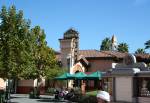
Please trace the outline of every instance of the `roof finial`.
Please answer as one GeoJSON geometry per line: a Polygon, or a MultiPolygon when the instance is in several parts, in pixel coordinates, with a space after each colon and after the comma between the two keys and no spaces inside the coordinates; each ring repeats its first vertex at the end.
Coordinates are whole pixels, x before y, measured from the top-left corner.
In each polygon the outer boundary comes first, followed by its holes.
{"type": "Polygon", "coordinates": [[[113,34],[111,41],[112,41],[112,47],[111,47],[114,52],[117,48],[117,39],[115,35],[113,34]]]}
{"type": "Polygon", "coordinates": [[[117,41],[117,39],[115,35],[113,33],[112,39],[112,43],[118,42],[117,41]]]}

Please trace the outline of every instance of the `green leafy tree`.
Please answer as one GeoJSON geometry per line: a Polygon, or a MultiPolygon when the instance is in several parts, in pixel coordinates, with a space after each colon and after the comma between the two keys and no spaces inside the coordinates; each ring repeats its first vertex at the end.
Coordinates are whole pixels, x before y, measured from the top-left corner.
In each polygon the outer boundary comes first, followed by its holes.
{"type": "Polygon", "coordinates": [[[142,48],[138,48],[135,52],[135,54],[145,54],[146,52],[144,51],[146,50],[142,48]]]}
{"type": "Polygon", "coordinates": [[[27,62],[30,53],[27,51],[26,50],[28,44],[27,43],[27,38],[29,34],[29,32],[30,22],[26,21],[23,17],[23,13],[22,11],[16,12],[16,10],[15,6],[12,6],[7,10],[5,6],[3,6],[0,13],[0,17],[2,21],[1,20],[0,31],[0,73],[1,77],[7,78],[16,77],[20,79],[23,68],[27,68],[29,62],[27,62]]]}
{"type": "Polygon", "coordinates": [[[36,77],[39,78],[42,76],[42,77],[53,77],[57,76],[57,75],[60,70],[60,69],[57,64],[55,53],[53,49],[48,47],[46,41],[46,36],[44,32],[44,30],[43,30],[38,26],[34,27],[31,31],[31,35],[32,34],[34,39],[32,45],[33,43],[33,51],[35,64],[37,69],[36,70],[36,77]],[[51,73],[51,76],[50,75],[51,73]]]}
{"type": "Polygon", "coordinates": [[[149,49],[150,47],[150,40],[149,40],[147,41],[146,41],[145,45],[145,49],[149,49]]]}
{"type": "Polygon", "coordinates": [[[36,73],[37,77],[43,76],[43,70],[45,67],[45,65],[44,65],[46,62],[46,54],[47,56],[46,48],[47,46],[46,45],[45,34],[43,30],[40,30],[42,29],[38,26],[34,27],[31,31],[31,35],[32,33],[34,40],[33,38],[33,43],[32,43],[34,58],[36,69],[37,70],[36,73]]]}
{"type": "Polygon", "coordinates": [[[101,51],[107,51],[111,50],[111,42],[110,38],[106,37],[108,38],[106,38],[103,40],[102,41],[100,48],[101,51]]]}
{"type": "Polygon", "coordinates": [[[23,16],[23,11],[18,11],[17,13],[15,6],[11,6],[8,10],[5,6],[3,6],[0,13],[1,24],[0,25],[0,73],[1,77],[6,78],[18,78],[33,79],[38,78],[41,76],[45,77],[46,76],[51,74],[49,72],[53,71],[57,73],[52,73],[57,75],[60,69],[58,69],[55,54],[53,49],[48,47],[45,38],[46,36],[43,30],[38,26],[37,26],[32,29],[30,29],[30,21],[25,20],[23,16]]]}
{"type": "Polygon", "coordinates": [[[120,52],[124,52],[122,53],[128,52],[128,44],[126,43],[120,43],[118,46],[117,50],[120,52]]]}

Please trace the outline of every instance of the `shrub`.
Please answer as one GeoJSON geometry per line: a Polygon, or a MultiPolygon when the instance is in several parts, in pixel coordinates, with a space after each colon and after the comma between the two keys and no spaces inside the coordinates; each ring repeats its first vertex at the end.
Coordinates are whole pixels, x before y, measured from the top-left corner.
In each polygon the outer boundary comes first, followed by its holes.
{"type": "Polygon", "coordinates": [[[54,94],[55,92],[55,88],[48,88],[47,91],[47,93],[54,94]]]}
{"type": "Polygon", "coordinates": [[[82,95],[78,96],[74,96],[73,98],[69,99],[70,101],[80,103],[97,103],[97,99],[96,96],[85,95],[82,95]]]}
{"type": "Polygon", "coordinates": [[[74,91],[75,95],[81,95],[82,94],[81,89],[82,88],[76,87],[75,86],[74,91]]]}
{"type": "Polygon", "coordinates": [[[77,102],[80,103],[97,103],[97,99],[96,96],[93,96],[86,95],[82,96],[82,98],[77,102]]]}
{"type": "Polygon", "coordinates": [[[29,98],[35,99],[33,98],[39,98],[40,93],[38,89],[39,88],[34,88],[33,90],[32,88],[29,94],[29,98]]]}

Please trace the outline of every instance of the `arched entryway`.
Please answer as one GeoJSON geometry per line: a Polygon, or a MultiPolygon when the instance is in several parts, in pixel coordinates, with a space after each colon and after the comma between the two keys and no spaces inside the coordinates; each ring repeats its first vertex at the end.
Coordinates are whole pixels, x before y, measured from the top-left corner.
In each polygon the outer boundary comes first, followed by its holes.
{"type": "MultiPolygon", "coordinates": [[[[78,80],[73,80],[73,87],[77,87],[80,88],[82,83],[81,80],[80,80],[76,79],[78,80]]],[[[76,71],[75,74],[79,72],[81,71],[76,71]]]]}
{"type": "Polygon", "coordinates": [[[83,72],[83,69],[80,64],[76,64],[73,69],[73,73],[82,72],[83,72]]]}
{"type": "MultiPolygon", "coordinates": [[[[85,84],[83,80],[72,80],[71,83],[72,81],[72,85],[73,89],[75,87],[81,88],[83,95],[85,92],[85,84]]],[[[82,64],[78,63],[72,68],[71,69],[71,73],[74,74],[80,72],[84,72],[84,66],[83,68],[82,64]]]]}

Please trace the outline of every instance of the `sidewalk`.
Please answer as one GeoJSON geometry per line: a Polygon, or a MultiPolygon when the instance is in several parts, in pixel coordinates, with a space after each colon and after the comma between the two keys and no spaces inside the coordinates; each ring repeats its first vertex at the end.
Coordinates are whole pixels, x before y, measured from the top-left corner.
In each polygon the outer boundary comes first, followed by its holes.
{"type": "MultiPolygon", "coordinates": [[[[66,100],[59,100],[59,101],[54,99],[54,96],[44,95],[40,95],[40,98],[38,99],[30,99],[28,94],[11,94],[11,98],[10,103],[74,103],[66,100]]],[[[110,102],[113,103],[125,103],[123,102],[110,102]]]]}
{"type": "Polygon", "coordinates": [[[42,95],[41,94],[40,99],[30,99],[28,94],[11,94],[11,101],[10,99],[11,102],[9,103],[73,103],[66,100],[61,100],[57,101],[59,100],[54,100],[54,96],[42,95]]]}

